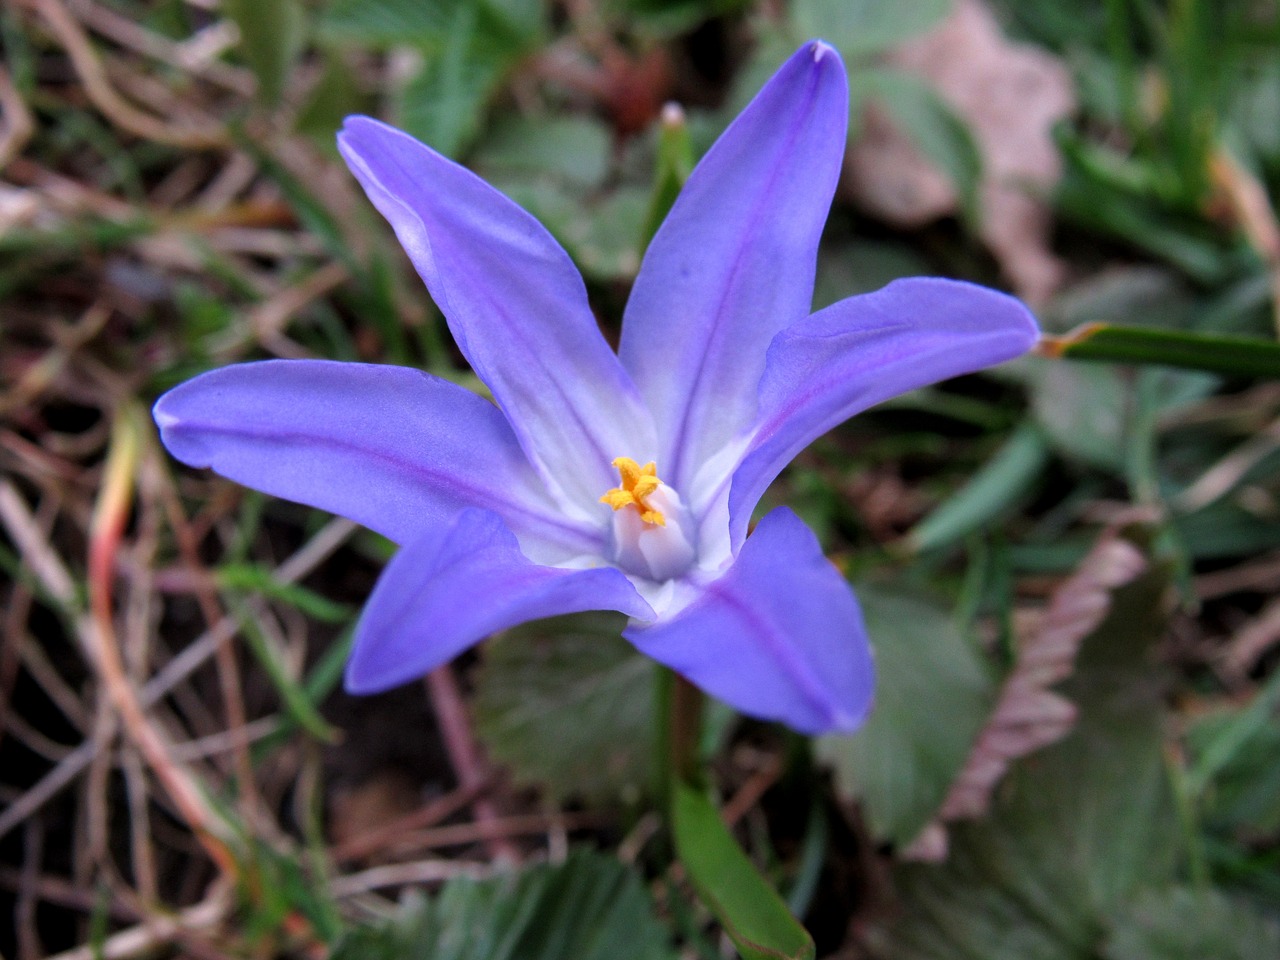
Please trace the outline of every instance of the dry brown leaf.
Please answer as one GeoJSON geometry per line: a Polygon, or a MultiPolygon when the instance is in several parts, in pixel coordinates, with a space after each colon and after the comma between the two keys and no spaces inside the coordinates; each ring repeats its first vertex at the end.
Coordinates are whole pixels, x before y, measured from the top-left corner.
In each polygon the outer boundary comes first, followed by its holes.
{"type": "Polygon", "coordinates": [[[331,811],[329,819],[329,837],[337,847],[370,833],[416,809],[421,804],[418,785],[402,773],[391,770],[381,770],[371,778],[357,785],[334,789],[331,799],[331,811]]]}
{"type": "Polygon", "coordinates": [[[1230,638],[1223,651],[1221,663],[1224,673],[1236,681],[1243,681],[1247,674],[1267,652],[1280,643],[1280,599],[1269,601],[1258,614],[1250,619],[1230,638]]]}
{"type": "Polygon", "coordinates": [[[1111,607],[1111,592],[1139,577],[1149,564],[1137,546],[1120,536],[1120,523],[1109,527],[1077,568],[1054,592],[1047,606],[1021,643],[1015,665],[1005,681],[993,713],[978,736],[966,762],[952,784],[935,818],[904,853],[909,858],[934,861],[945,858],[947,847],[942,823],[980,817],[987,812],[994,789],[1014,761],[1065,737],[1075,722],[1076,708],[1070,701],[1048,688],[1070,676],[1082,641],[1102,623],[1111,607]]]}
{"type": "MultiPolygon", "coordinates": [[[[1053,186],[1062,174],[1060,156],[1051,136],[1052,126],[1075,110],[1076,97],[1070,73],[1060,60],[1039,48],[1007,41],[991,11],[979,0],[958,0],[950,16],[931,32],[904,45],[890,55],[889,64],[924,78],[971,128],[983,160],[981,235],[1017,292],[1034,305],[1046,301],[1063,280],[1065,265],[1049,250],[1050,213],[1038,196],[1053,186]]],[[[872,105],[865,119],[864,133],[853,144],[846,169],[846,187],[864,208],[897,226],[916,227],[959,210],[955,189],[883,112],[872,105]]]]}

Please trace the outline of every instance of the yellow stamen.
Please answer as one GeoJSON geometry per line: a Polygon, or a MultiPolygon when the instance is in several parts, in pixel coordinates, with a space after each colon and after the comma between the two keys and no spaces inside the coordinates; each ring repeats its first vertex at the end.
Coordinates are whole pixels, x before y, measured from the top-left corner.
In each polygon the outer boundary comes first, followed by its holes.
{"type": "Polygon", "coordinates": [[[642,467],[634,460],[628,457],[617,457],[611,463],[620,473],[621,485],[608,491],[599,498],[600,502],[608,504],[615,512],[627,506],[635,506],[643,522],[664,527],[666,523],[664,514],[647,502],[646,498],[657,490],[661,483],[656,474],[656,463],[651,461],[642,467]]]}

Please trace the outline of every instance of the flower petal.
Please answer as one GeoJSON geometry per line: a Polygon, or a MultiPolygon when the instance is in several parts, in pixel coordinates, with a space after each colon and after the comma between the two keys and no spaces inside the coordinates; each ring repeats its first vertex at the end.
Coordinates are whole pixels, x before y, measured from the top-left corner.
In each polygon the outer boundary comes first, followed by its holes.
{"type": "Polygon", "coordinates": [[[434,529],[400,549],[383,572],[362,615],[346,672],[346,690],[358,694],[382,691],[420,676],[492,633],[529,620],[588,610],[611,609],[639,617],[652,617],[652,612],[621,572],[613,568],[571,570],[535,565],[522,554],[515,538],[498,516],[488,511],[468,509],[450,527],[434,529]]]}
{"type": "Polygon", "coordinates": [[[599,515],[596,499],[613,484],[612,459],[626,455],[643,462],[654,455],[653,427],[633,385],[601,334],[590,309],[582,279],[567,254],[537,220],[478,177],[400,131],[366,117],[350,117],[339,137],[339,150],[377,208],[388,219],[449,324],[458,345],[508,417],[527,453],[546,479],[590,515],[599,515]]]}
{"type": "Polygon", "coordinates": [[[733,544],[740,543],[753,509],[772,480],[793,457],[816,438],[862,410],[897,395],[1017,357],[1033,347],[1039,334],[1033,317],[1023,304],[1009,296],[975,284],[936,278],[898,280],[876,292],[838,302],[780,333],[769,348],[765,372],[760,382],[759,422],[744,459],[733,476],[729,507],[733,544]]]}
{"type": "Polygon", "coordinates": [[[417,539],[426,529],[450,523],[462,507],[479,506],[493,510],[522,535],[562,556],[599,550],[599,534],[562,518],[547,498],[501,412],[489,402],[456,385],[410,368],[311,360],[275,360],[235,365],[207,372],[169,391],[155,404],[154,415],[166,447],[181,461],[195,467],[209,467],[226,477],[265,492],[344,515],[402,544],[417,539]]]}
{"type": "Polygon", "coordinates": [[[693,172],[648,249],[625,312],[620,355],[657,420],[660,439],[658,467],[677,490],[686,491],[698,467],[750,423],[755,414],[755,391],[769,342],[778,331],[810,313],[818,242],[836,184],[845,147],[848,107],[846,72],[835,50],[816,41],[794,54],[710,149],[693,172]]]}
{"type": "Polygon", "coordinates": [[[813,533],[787,508],[777,508],[761,521],[726,574],[706,586],[702,594],[674,618],[647,626],[631,626],[623,633],[640,651],[672,668],[706,691],[751,716],[780,721],[805,734],[854,730],[868,713],[873,692],[874,670],[859,608],[850,587],[823,554],[813,533]]]}

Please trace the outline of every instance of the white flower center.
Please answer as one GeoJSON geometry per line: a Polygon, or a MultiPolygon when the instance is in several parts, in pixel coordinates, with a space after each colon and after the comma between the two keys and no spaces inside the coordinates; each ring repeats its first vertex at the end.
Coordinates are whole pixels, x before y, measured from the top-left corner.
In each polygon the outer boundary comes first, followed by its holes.
{"type": "Polygon", "coordinates": [[[600,499],[612,507],[612,560],[621,569],[632,576],[659,583],[674,579],[690,568],[696,556],[694,524],[678,494],[657,477],[655,463],[641,466],[629,458],[619,457],[614,462],[621,476],[621,485],[605,493],[600,499]]]}

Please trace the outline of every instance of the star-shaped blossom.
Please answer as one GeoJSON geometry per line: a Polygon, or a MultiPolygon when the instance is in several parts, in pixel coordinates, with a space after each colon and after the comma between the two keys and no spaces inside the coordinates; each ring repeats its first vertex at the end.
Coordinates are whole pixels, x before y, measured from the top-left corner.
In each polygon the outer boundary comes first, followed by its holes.
{"type": "Polygon", "coordinates": [[[747,535],[753,510],[773,478],[811,441],[859,411],[903,392],[1016,357],[1036,341],[1036,324],[1022,305],[1006,295],[967,283],[931,278],[904,280],[810,314],[818,243],[844,155],[848,106],[845,70],[832,48],[814,41],[790,58],[698,164],[646,253],[629,300],[616,355],[600,334],[581,277],[564,250],[534,218],[473,174],[400,131],[365,117],[350,117],[338,139],[341,153],[377,208],[390,221],[475,372],[491,389],[495,404],[443,379],[403,367],[297,360],[248,363],[208,372],[168,392],[154,408],[164,441],[174,456],[263,491],[350,517],[400,544],[363,612],[345,679],[349,691],[364,693],[393,687],[428,671],[489,634],[532,619],[587,610],[618,610],[630,618],[624,634],[637,648],[743,712],[809,733],[856,728],[873,699],[873,662],[855,596],[807,527],[785,506],[772,511],[747,535]]]}

